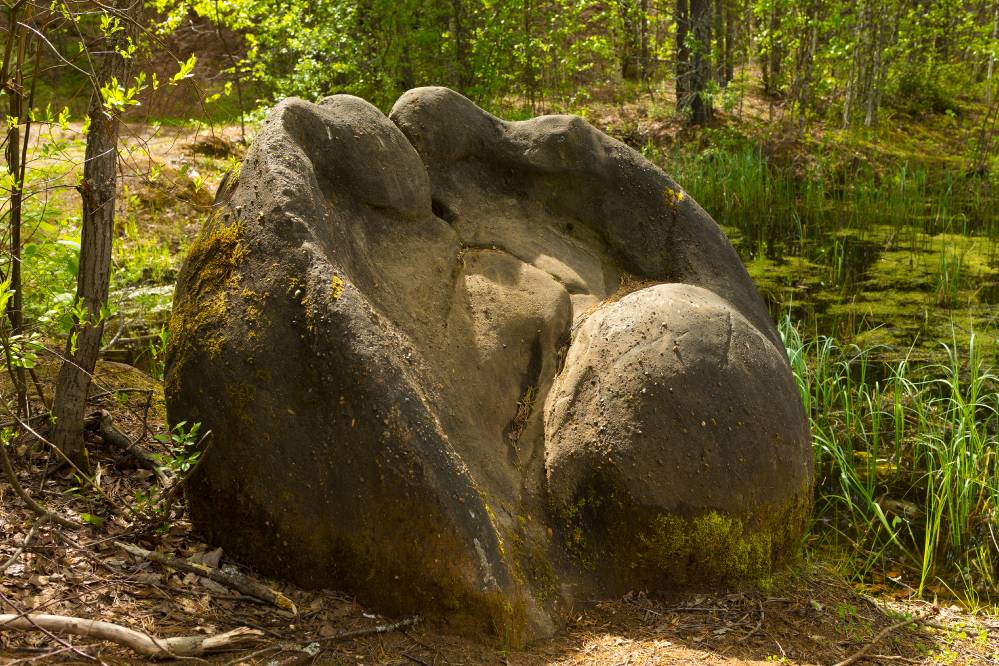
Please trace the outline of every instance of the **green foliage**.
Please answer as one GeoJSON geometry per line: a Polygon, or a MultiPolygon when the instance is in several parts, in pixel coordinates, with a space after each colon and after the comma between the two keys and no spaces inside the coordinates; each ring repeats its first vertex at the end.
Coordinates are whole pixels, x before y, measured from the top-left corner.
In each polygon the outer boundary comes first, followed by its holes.
{"type": "Polygon", "coordinates": [[[156,455],[158,462],[162,463],[163,467],[175,473],[184,474],[197,464],[203,451],[198,447],[204,438],[200,435],[201,423],[196,423],[189,426],[186,421],[181,421],[173,426],[169,433],[157,435],[155,439],[166,446],[169,450],[169,455],[156,455]]]}
{"type": "MultiPolygon", "coordinates": [[[[189,9],[242,33],[248,50],[237,70],[269,88],[277,98],[292,95],[313,99],[335,93],[358,94],[385,108],[404,90],[421,85],[441,84],[453,87],[484,103],[496,102],[509,95],[528,97],[534,102],[553,99],[576,104],[586,95],[581,85],[613,70],[621,25],[615,3],[603,4],[578,0],[553,0],[542,4],[489,0],[430,1],[350,0],[346,2],[282,3],[271,0],[232,0],[217,5],[213,0],[199,0],[190,5],[172,0],[158,0],[157,9],[170,14],[166,26],[176,25],[189,9]]],[[[657,14],[656,26],[664,20],[657,14]]]]}
{"type": "Polygon", "coordinates": [[[780,327],[810,420],[817,473],[817,504],[814,537],[819,543],[843,547],[850,555],[853,573],[861,580],[876,572],[909,585],[918,591],[950,589],[967,600],[994,599],[997,591],[996,568],[999,556],[995,538],[999,508],[999,464],[994,453],[999,443],[999,378],[987,365],[973,334],[962,351],[956,341],[943,345],[946,362],[917,364],[905,356],[895,361],[885,361],[885,347],[841,346],[827,335],[806,341],[786,317],[780,327]]]}
{"type": "Polygon", "coordinates": [[[902,72],[892,83],[888,91],[887,98],[891,106],[915,116],[930,114],[960,114],[960,106],[957,99],[958,90],[947,88],[940,77],[928,76],[925,71],[915,69],[902,72]]]}

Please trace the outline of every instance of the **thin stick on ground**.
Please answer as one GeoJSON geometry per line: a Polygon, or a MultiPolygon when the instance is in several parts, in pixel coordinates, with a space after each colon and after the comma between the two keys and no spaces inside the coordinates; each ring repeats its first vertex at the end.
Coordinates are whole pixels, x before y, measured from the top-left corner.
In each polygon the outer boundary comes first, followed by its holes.
{"type": "Polygon", "coordinates": [[[123,508],[112,498],[88,475],[61,450],[50,441],[39,433],[16,414],[11,414],[16,421],[24,430],[54,451],[66,463],[71,467],[88,486],[92,488],[103,498],[110,508],[120,515],[126,510],[130,513],[134,515],[135,511],[130,507],[123,508]]]}
{"type": "Polygon", "coordinates": [[[42,614],[19,615],[15,614],[0,614],[0,630],[15,629],[25,631],[57,632],[109,641],[128,648],[145,657],[160,658],[193,657],[231,647],[235,644],[262,637],[262,632],[244,627],[211,636],[195,636],[159,638],[112,623],[66,616],[42,614]]]}
{"type": "Polygon", "coordinates": [[[185,561],[168,554],[147,550],[132,544],[116,541],[116,546],[135,556],[175,569],[197,574],[245,594],[270,603],[281,609],[297,614],[297,609],[292,601],[283,594],[256,581],[242,574],[232,572],[228,572],[202,564],[198,564],[185,561]]]}
{"type": "Polygon", "coordinates": [[[12,618],[9,622],[0,622],[0,631],[6,628],[6,625],[15,620],[25,621],[32,629],[43,633],[55,642],[73,652],[84,659],[94,661],[100,661],[96,657],[83,652],[69,642],[54,634],[48,629],[35,623],[31,617],[30,611],[23,611],[19,610],[12,600],[1,592],[0,597],[6,605],[18,612],[7,615],[12,618]]]}
{"type": "Polygon", "coordinates": [[[363,636],[392,632],[414,626],[420,622],[422,618],[417,615],[393,623],[374,626],[345,632],[331,636],[316,639],[316,642],[332,642],[350,639],[363,636]]]}
{"type": "Polygon", "coordinates": [[[61,526],[71,529],[76,529],[81,526],[75,522],[48,511],[34,500],[24,489],[18,480],[7,450],[7,445],[0,441],[0,464],[2,464],[6,476],[14,491],[25,503],[29,508],[43,518],[51,520],[61,526]]]}
{"type": "MultiPolygon", "coordinates": [[[[420,622],[422,618],[417,615],[399,621],[394,623],[378,625],[345,632],[322,638],[316,639],[312,642],[336,642],[369,635],[374,635],[402,630],[414,626],[420,622]]],[[[231,666],[235,664],[248,662],[266,653],[274,651],[281,652],[288,650],[301,650],[301,648],[285,643],[275,644],[256,651],[248,655],[242,655],[224,666],[231,666]]],[[[402,656],[412,660],[407,654],[402,656]]]]}
{"type": "Polygon", "coordinates": [[[37,531],[38,528],[50,519],[51,514],[45,514],[40,517],[32,526],[28,532],[21,546],[17,548],[11,557],[4,563],[0,567],[0,574],[5,573],[8,568],[16,561],[24,550],[28,548],[37,531]]]}
{"type": "Polygon", "coordinates": [[[921,617],[914,617],[897,622],[883,629],[877,634],[862,648],[847,658],[835,664],[834,666],[849,666],[864,658],[875,646],[879,642],[891,633],[896,630],[914,623],[920,622],[926,618],[921,617]]]}

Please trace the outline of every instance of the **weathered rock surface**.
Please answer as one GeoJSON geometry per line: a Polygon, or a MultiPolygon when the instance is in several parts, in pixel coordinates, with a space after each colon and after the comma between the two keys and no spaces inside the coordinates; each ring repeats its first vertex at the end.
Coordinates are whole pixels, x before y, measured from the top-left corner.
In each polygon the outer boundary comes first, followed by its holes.
{"type": "Polygon", "coordinates": [[[570,115],[504,123],[447,88],[419,88],[403,95],[388,118],[362,99],[336,95],[316,104],[288,98],[273,110],[239,171],[229,175],[180,275],[170,329],[166,390],[171,421],[201,421],[214,435],[188,490],[193,520],[213,541],[264,571],[307,585],[344,588],[386,612],[419,611],[443,618],[458,630],[491,631],[514,643],[553,631],[570,604],[641,587],[723,583],[763,573],[791,551],[807,513],[812,473],[807,424],[779,337],[737,255],[709,216],[661,171],[635,152],[570,115]]]}

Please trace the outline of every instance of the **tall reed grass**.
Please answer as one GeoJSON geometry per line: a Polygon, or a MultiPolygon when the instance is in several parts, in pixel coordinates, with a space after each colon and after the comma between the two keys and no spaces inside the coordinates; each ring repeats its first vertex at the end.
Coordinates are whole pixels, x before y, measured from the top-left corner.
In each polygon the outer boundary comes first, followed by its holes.
{"type": "Polygon", "coordinates": [[[999,600],[999,464],[997,458],[999,423],[999,379],[982,354],[974,334],[961,345],[954,339],[941,346],[941,362],[911,362],[908,354],[877,346],[863,349],[853,345],[842,346],[828,335],[806,340],[787,317],[779,325],[810,421],[817,479],[812,543],[838,547],[850,554],[854,576],[863,580],[875,573],[912,587],[916,593],[949,591],[971,605],[999,600]]]}
{"type": "Polygon", "coordinates": [[[680,151],[666,154],[650,142],[643,151],[645,155],[665,168],[707,210],[721,223],[733,226],[771,253],[794,252],[810,241],[821,241],[831,233],[845,229],[862,229],[874,225],[887,225],[898,231],[913,229],[933,234],[945,231],[968,232],[993,237],[999,235],[999,219],[992,184],[986,179],[950,169],[933,170],[904,163],[877,169],[866,163],[840,164],[777,165],[760,146],[744,143],[720,146],[702,152],[680,151]]]}

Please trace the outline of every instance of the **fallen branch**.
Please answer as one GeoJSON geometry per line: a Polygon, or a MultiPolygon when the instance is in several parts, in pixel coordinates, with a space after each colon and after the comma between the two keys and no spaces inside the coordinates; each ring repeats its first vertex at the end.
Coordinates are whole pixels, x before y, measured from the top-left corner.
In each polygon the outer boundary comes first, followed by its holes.
{"type": "Polygon", "coordinates": [[[230,647],[234,644],[262,636],[262,632],[244,627],[213,636],[198,636],[176,637],[162,639],[153,637],[145,633],[107,622],[58,615],[38,614],[21,615],[15,614],[0,614],[0,630],[12,629],[31,631],[57,632],[109,641],[128,648],[145,657],[162,658],[193,657],[230,647]]]}
{"type": "Polygon", "coordinates": [[[744,641],[759,631],[763,624],[765,617],[762,601],[759,604],[759,619],[756,625],[748,632],[736,639],[736,643],[744,641]]]}
{"type": "Polygon", "coordinates": [[[393,632],[413,626],[419,623],[422,618],[417,615],[399,621],[394,623],[379,625],[345,632],[326,637],[315,639],[315,642],[331,642],[351,639],[362,636],[393,632]]]}
{"type": "Polygon", "coordinates": [[[214,581],[225,586],[274,605],[281,609],[297,614],[297,609],[293,602],[283,594],[264,585],[242,574],[228,572],[202,564],[191,563],[168,554],[147,550],[132,544],[116,541],[118,547],[133,555],[171,568],[196,574],[214,581]]]}
{"type": "MultiPolygon", "coordinates": [[[[415,625],[421,621],[421,616],[413,616],[394,623],[373,626],[345,632],[322,638],[313,639],[310,643],[331,642],[341,641],[363,636],[379,634],[402,630],[415,625]]],[[[279,643],[275,645],[271,645],[247,655],[242,655],[224,665],[229,666],[250,662],[264,654],[270,652],[280,653],[286,651],[304,652],[303,646],[290,643],[279,643]]],[[[315,657],[315,653],[307,652],[311,658],[315,657]]],[[[297,663],[294,659],[292,661],[282,663],[297,663]]],[[[412,657],[407,657],[412,661],[412,657]]]]}
{"type": "Polygon", "coordinates": [[[896,630],[914,623],[922,622],[926,618],[914,617],[901,621],[895,623],[883,629],[870,640],[864,647],[847,658],[835,664],[834,666],[849,666],[864,658],[875,646],[879,642],[892,632],[896,630]]]}
{"type": "MultiPolygon", "coordinates": [[[[32,625],[34,629],[43,633],[55,642],[73,652],[85,660],[95,661],[99,661],[96,657],[82,651],[78,648],[62,638],[54,634],[49,630],[36,624],[29,617],[30,611],[22,611],[18,609],[16,604],[7,596],[0,592],[0,597],[6,605],[18,612],[13,617],[20,619],[26,619],[28,623],[32,625]]],[[[0,625],[1,630],[3,625],[0,625]]]]}
{"type": "Polygon", "coordinates": [[[105,442],[130,454],[140,466],[154,472],[161,485],[166,486],[170,481],[148,451],[132,441],[128,436],[115,427],[111,414],[106,410],[100,410],[92,413],[84,420],[85,429],[98,433],[105,442]]]}
{"type": "Polygon", "coordinates": [[[120,394],[141,393],[148,395],[153,394],[153,389],[127,387],[126,388],[112,389],[106,390],[92,395],[87,398],[87,403],[93,403],[98,402],[107,397],[116,396],[120,394]]]}

